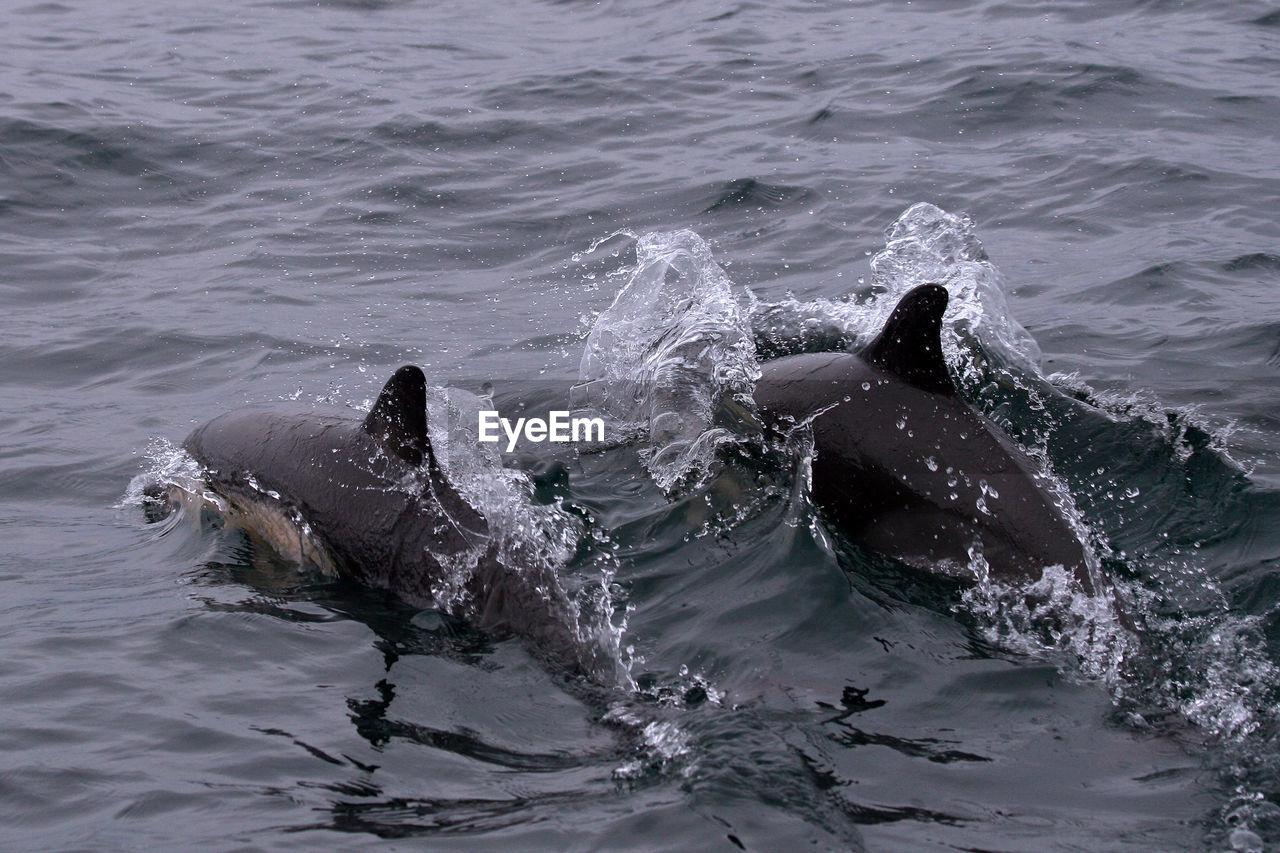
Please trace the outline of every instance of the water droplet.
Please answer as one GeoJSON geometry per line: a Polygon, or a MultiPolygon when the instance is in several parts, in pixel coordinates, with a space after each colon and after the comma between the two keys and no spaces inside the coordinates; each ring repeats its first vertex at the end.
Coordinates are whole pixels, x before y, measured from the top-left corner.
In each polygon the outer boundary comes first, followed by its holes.
{"type": "Polygon", "coordinates": [[[862,384],[862,389],[865,391],[869,391],[871,386],[869,381],[864,381],[862,384]]]}
{"type": "Polygon", "coordinates": [[[903,430],[906,425],[905,419],[897,419],[896,425],[899,430],[903,430]]]}
{"type": "Polygon", "coordinates": [[[931,471],[937,472],[938,466],[935,458],[931,456],[926,458],[925,461],[926,467],[931,471]]]}

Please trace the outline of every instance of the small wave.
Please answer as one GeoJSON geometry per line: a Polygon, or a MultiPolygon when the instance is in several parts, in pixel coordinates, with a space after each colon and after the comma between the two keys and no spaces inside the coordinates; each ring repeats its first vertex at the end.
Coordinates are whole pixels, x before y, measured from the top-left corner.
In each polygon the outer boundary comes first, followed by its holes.
{"type": "Polygon", "coordinates": [[[1209,449],[1232,470],[1242,474],[1249,473],[1249,466],[1234,457],[1231,445],[1232,436],[1242,428],[1234,422],[1209,418],[1196,406],[1167,407],[1150,392],[1140,389],[1123,392],[1096,390],[1083,381],[1078,374],[1049,374],[1047,381],[1094,407],[1116,423],[1142,422],[1152,427],[1178,460],[1185,464],[1197,450],[1209,449]]]}
{"type": "Polygon", "coordinates": [[[716,200],[705,209],[702,213],[711,213],[725,209],[748,207],[763,209],[781,208],[793,203],[806,200],[811,196],[811,191],[803,187],[769,184],[753,178],[733,180],[722,188],[716,200]]]}
{"type": "Polygon", "coordinates": [[[665,716],[693,707],[705,705],[721,706],[724,696],[705,675],[690,671],[687,665],[682,665],[675,680],[668,683],[637,685],[637,696],[646,702],[643,706],[622,700],[612,703],[602,721],[629,730],[635,741],[632,754],[628,760],[614,769],[613,778],[621,782],[634,783],[650,775],[667,774],[677,770],[686,779],[697,773],[699,753],[695,751],[692,737],[681,725],[665,716]]]}
{"type": "MultiPolygon", "coordinates": [[[[53,105],[68,116],[59,124],[14,118],[0,120],[0,148],[4,149],[5,204],[65,219],[67,212],[98,206],[144,188],[156,198],[182,205],[200,201],[210,192],[211,176],[191,163],[201,163],[196,146],[185,140],[173,139],[160,130],[130,125],[102,125],[80,108],[53,105]]],[[[207,159],[213,147],[219,156],[233,153],[216,145],[200,152],[207,159]]]]}
{"type": "Polygon", "coordinates": [[[1066,672],[1076,672],[1087,678],[1100,680],[1123,693],[1126,663],[1138,648],[1134,635],[1123,626],[1113,602],[1105,596],[1082,595],[1071,573],[1058,566],[1047,567],[1039,579],[1029,584],[1010,585],[993,581],[980,569],[975,572],[981,578],[978,584],[963,592],[957,610],[975,619],[978,633],[995,647],[1039,658],[1058,656],[1066,672]]]}
{"type": "Polygon", "coordinates": [[[1251,20],[1250,23],[1258,26],[1271,27],[1280,27],[1280,10],[1276,10],[1260,16],[1251,20]]]}
{"type": "Polygon", "coordinates": [[[121,500],[115,505],[115,509],[145,509],[153,499],[154,487],[173,485],[193,494],[204,493],[203,473],[198,462],[182,448],[161,437],[152,437],[142,453],[147,465],[145,470],[131,479],[121,500]]]}
{"type": "Polygon", "coordinates": [[[639,737],[634,756],[614,769],[613,775],[616,780],[623,782],[635,782],[646,776],[667,773],[679,765],[686,777],[692,775],[697,766],[690,758],[692,752],[690,735],[671,720],[653,719],[650,715],[620,703],[614,705],[603,718],[604,722],[619,726],[634,732],[639,737]]]}
{"type": "Polygon", "coordinates": [[[1224,271],[1230,272],[1260,270],[1264,270],[1272,272],[1280,272],[1280,257],[1275,254],[1264,252],[1256,252],[1235,257],[1223,264],[1224,271]]]}

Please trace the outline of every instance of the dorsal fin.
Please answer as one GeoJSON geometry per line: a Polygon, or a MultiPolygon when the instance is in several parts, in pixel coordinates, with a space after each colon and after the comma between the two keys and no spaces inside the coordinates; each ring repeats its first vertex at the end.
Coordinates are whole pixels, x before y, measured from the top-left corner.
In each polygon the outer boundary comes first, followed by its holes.
{"type": "Polygon", "coordinates": [[[865,360],[923,390],[952,396],[956,393],[943,356],[940,339],[943,315],[948,303],[948,291],[939,284],[931,283],[913,288],[900,300],[881,332],[861,354],[865,360]]]}
{"type": "Polygon", "coordinates": [[[417,366],[407,365],[398,369],[385,385],[363,424],[363,429],[380,442],[386,451],[414,465],[420,465],[425,460],[433,460],[427,432],[426,405],[426,384],[423,372],[417,366]]]}

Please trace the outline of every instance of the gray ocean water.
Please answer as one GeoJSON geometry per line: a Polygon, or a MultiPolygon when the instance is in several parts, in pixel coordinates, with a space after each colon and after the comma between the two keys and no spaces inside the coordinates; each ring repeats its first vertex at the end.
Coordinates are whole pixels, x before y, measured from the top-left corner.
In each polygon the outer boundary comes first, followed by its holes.
{"type": "Polygon", "coordinates": [[[1280,846],[1280,10],[1269,1],[653,2],[351,0],[7,2],[0,15],[0,809],[5,849],[942,850],[1273,850],[1280,846]],[[585,454],[560,448],[571,478],[556,510],[586,521],[563,575],[593,589],[625,679],[586,685],[547,665],[518,640],[486,637],[454,617],[310,577],[206,523],[147,522],[135,488],[160,474],[191,427],[248,402],[366,407],[396,366],[420,363],[433,382],[548,405],[582,376],[583,352],[621,290],[657,274],[644,248],[695,270],[678,284],[777,321],[752,326],[759,358],[782,338],[847,346],[872,326],[885,293],[916,276],[940,277],[991,334],[948,354],[970,400],[1045,461],[1101,565],[1135,609],[1135,642],[1119,642],[1085,601],[1041,590],[1042,609],[1025,613],[1025,591],[962,590],[850,549],[800,495],[754,485],[724,501],[723,468],[739,483],[779,474],[743,452],[693,461],[693,484],[664,492],[641,439],[585,454]]]}

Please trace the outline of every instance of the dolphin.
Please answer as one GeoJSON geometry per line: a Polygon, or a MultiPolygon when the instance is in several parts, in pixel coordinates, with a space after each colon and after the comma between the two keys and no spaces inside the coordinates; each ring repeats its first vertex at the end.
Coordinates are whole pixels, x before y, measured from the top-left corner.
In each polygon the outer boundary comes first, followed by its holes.
{"type": "Polygon", "coordinates": [[[427,431],[426,380],[420,368],[405,365],[393,374],[364,420],[342,415],[246,410],[224,414],[193,431],[183,446],[202,467],[205,484],[228,521],[262,537],[282,556],[372,587],[389,590],[415,606],[437,605],[467,617],[478,628],[497,635],[520,635],[535,647],[535,651],[573,671],[594,674],[606,666],[580,638],[576,611],[551,567],[536,562],[511,568],[500,559],[487,520],[451,484],[436,459],[427,431]]]}
{"type": "Polygon", "coordinates": [[[785,431],[810,423],[813,442],[811,492],[814,502],[837,526],[871,549],[920,569],[964,575],[980,553],[991,578],[1007,581],[1038,579],[1044,568],[1057,564],[1070,571],[1089,595],[1095,590],[1083,544],[1048,491],[1039,465],[995,425],[960,398],[946,367],[940,337],[949,292],[937,283],[914,288],[900,300],[879,335],[862,351],[795,355],[765,363],[753,397],[766,424],[785,431]]]}

